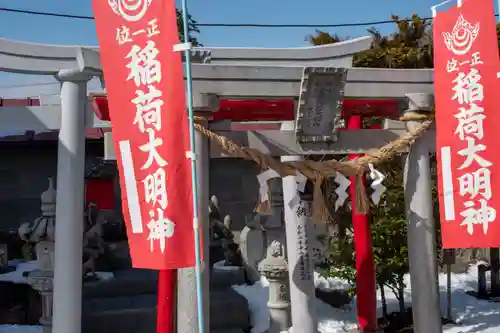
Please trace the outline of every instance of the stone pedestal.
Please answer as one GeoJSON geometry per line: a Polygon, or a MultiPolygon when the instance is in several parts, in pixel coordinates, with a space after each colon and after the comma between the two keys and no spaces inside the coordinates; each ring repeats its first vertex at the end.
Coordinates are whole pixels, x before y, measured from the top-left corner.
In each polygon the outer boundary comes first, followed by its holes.
{"type": "Polygon", "coordinates": [[[36,270],[29,273],[28,278],[28,282],[34,290],[40,293],[41,297],[42,311],[42,316],[39,321],[43,328],[43,332],[46,333],[52,332],[52,316],[53,294],[53,272],[49,271],[36,270]]]}

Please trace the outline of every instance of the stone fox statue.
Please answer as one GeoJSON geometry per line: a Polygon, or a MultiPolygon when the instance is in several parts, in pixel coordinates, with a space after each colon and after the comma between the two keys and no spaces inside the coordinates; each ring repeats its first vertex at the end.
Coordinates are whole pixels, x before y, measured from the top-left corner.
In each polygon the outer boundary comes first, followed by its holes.
{"type": "MultiPolygon", "coordinates": [[[[240,266],[241,264],[239,249],[238,245],[234,241],[234,236],[231,230],[231,219],[228,214],[223,220],[218,205],[218,201],[216,197],[212,196],[209,203],[209,210],[210,232],[212,244],[218,240],[224,252],[225,265],[240,266]]],[[[215,256],[210,256],[215,260],[215,256]]]]}
{"type": "Polygon", "coordinates": [[[104,245],[102,240],[104,220],[99,212],[98,208],[95,204],[90,203],[87,208],[85,226],[84,224],[83,247],[83,268],[84,274],[95,272],[95,263],[99,256],[104,253],[104,245]]]}

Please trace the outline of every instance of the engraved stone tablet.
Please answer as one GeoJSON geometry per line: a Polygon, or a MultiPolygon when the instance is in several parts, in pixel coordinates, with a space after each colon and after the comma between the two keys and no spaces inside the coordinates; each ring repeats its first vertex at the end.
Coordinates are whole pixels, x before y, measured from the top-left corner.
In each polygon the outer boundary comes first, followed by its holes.
{"type": "Polygon", "coordinates": [[[297,113],[295,131],[296,139],[299,144],[310,143],[324,143],[335,142],[338,138],[338,129],[344,125],[341,116],[342,105],[344,98],[344,91],[347,75],[347,69],[342,68],[320,67],[305,67],[303,73],[297,113]]]}

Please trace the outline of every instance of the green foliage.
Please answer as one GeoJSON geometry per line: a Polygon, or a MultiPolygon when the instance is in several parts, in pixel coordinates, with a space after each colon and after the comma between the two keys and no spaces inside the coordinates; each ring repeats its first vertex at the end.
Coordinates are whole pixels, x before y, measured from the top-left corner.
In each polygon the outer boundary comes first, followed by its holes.
{"type": "MultiPolygon", "coordinates": [[[[400,304],[400,308],[404,310],[404,299],[403,292],[405,287],[403,278],[409,269],[407,244],[406,240],[407,232],[404,201],[403,176],[403,169],[400,162],[394,161],[377,167],[386,177],[384,183],[387,188],[378,206],[371,205],[371,218],[372,238],[378,286],[385,286],[393,290],[400,304]]],[[[356,268],[351,210],[343,206],[336,214],[334,218],[339,225],[345,226],[345,231],[339,232],[331,243],[328,260],[321,266],[328,275],[347,280],[353,286],[349,293],[355,294],[356,268]],[[340,233],[345,235],[338,238],[340,233]]]]}
{"type": "Polygon", "coordinates": [[[397,27],[395,33],[389,36],[382,36],[378,30],[374,28],[367,29],[373,37],[373,45],[369,50],[357,54],[354,58],[354,67],[361,67],[384,68],[433,68],[432,47],[432,34],[430,22],[422,19],[418,15],[413,15],[410,21],[402,20],[397,16],[391,16],[397,27]]]}
{"type": "Polygon", "coordinates": [[[352,229],[350,226],[350,220],[351,212],[343,207],[337,212],[335,217],[338,220],[348,222],[347,231],[349,234],[339,238],[338,232],[334,240],[331,241],[328,257],[324,262],[317,266],[323,270],[324,275],[329,276],[337,277],[346,281],[348,281],[350,286],[349,295],[351,296],[355,295],[356,287],[356,268],[354,245],[354,241],[352,235],[352,229]]]}
{"type": "Polygon", "coordinates": [[[384,183],[388,190],[383,194],[380,204],[371,208],[371,215],[372,237],[378,285],[390,288],[398,299],[400,311],[404,312],[404,290],[406,286],[403,281],[404,276],[409,270],[408,252],[407,243],[407,225],[405,212],[402,161],[399,159],[379,166],[376,168],[386,176],[384,183]]]}
{"type": "MultiPolygon", "coordinates": [[[[384,36],[375,28],[371,28],[366,31],[373,37],[373,43],[371,48],[354,56],[353,63],[354,67],[383,68],[433,68],[432,26],[430,21],[421,18],[415,14],[408,20],[403,20],[393,14],[392,19],[396,26],[396,31],[392,34],[388,36],[384,36]]],[[[307,36],[306,40],[313,45],[319,45],[335,43],[344,40],[336,34],[331,34],[324,31],[317,30],[315,34],[307,36]]],[[[497,26],[498,45],[500,49],[500,22],[497,26]]]]}
{"type": "Polygon", "coordinates": [[[336,43],[342,41],[342,39],[337,35],[331,35],[330,33],[318,30],[316,30],[316,35],[309,35],[306,37],[306,41],[313,45],[322,45],[336,43]]]}
{"type": "MultiPolygon", "coordinates": [[[[192,44],[194,46],[201,46],[203,45],[198,42],[197,38],[192,36],[192,34],[196,34],[201,32],[200,31],[197,25],[197,21],[196,21],[192,18],[190,14],[188,14],[188,22],[189,40],[192,44]]],[[[184,32],[183,30],[184,28],[182,16],[182,12],[180,9],[176,9],[177,23],[179,35],[180,42],[184,42],[184,32]]]]}

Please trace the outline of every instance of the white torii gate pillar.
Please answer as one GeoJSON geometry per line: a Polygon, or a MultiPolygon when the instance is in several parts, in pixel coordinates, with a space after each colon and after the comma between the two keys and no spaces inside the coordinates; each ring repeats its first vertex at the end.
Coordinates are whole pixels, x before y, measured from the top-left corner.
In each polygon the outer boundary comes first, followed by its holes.
{"type": "MultiPolygon", "coordinates": [[[[404,184],[406,213],[408,221],[408,229],[407,233],[410,276],[411,283],[414,332],[419,333],[442,333],[442,328],[437,269],[436,238],[436,228],[433,214],[432,195],[432,188],[429,157],[429,146],[424,137],[430,133],[425,133],[423,137],[418,138],[410,148],[405,165],[404,184]]],[[[430,113],[433,107],[433,94],[407,94],[409,102],[407,113],[430,113]]],[[[418,129],[421,123],[417,121],[408,121],[407,126],[410,132],[418,129]]]]}
{"type": "Polygon", "coordinates": [[[0,71],[55,76],[61,83],[61,112],[44,113],[44,107],[38,107],[35,111],[28,108],[20,108],[21,112],[15,109],[3,113],[5,117],[2,122],[19,130],[44,130],[59,129],[58,161],[57,168],[57,195],[55,235],[53,305],[52,332],[57,333],[81,333],[82,301],[82,259],[84,196],[84,188],[86,120],[92,121],[86,116],[87,102],[87,82],[94,76],[102,76],[102,68],[99,52],[94,49],[75,46],[58,46],[18,42],[0,39],[0,71]]]}
{"type": "Polygon", "coordinates": [[[53,323],[52,327],[54,333],[81,333],[82,295],[82,275],[83,233],[84,194],[85,150],[86,127],[85,122],[85,116],[87,104],[87,81],[91,79],[90,75],[74,71],[60,71],[56,78],[61,81],[61,124],[59,134],[57,178],[57,196],[55,238],[55,259],[53,309],[53,323]]]}
{"type": "MultiPolygon", "coordinates": [[[[315,297],[314,270],[310,245],[309,234],[309,227],[308,206],[311,204],[299,199],[295,207],[290,207],[290,203],[299,192],[298,177],[294,176],[288,176],[283,178],[283,187],[284,215],[286,226],[286,236],[288,263],[291,307],[292,323],[294,332],[307,333],[313,333],[317,332],[318,324],[315,307],[316,298],[315,297]]],[[[281,162],[294,162],[304,160],[304,156],[295,155],[281,157],[281,162]]]]}

